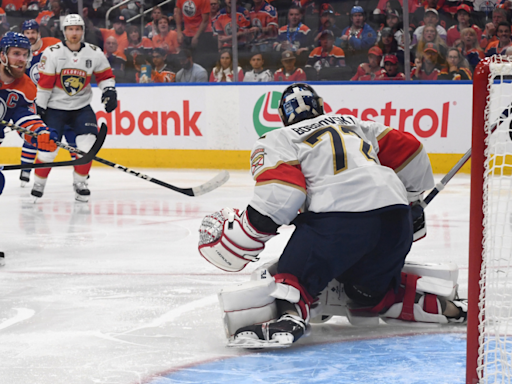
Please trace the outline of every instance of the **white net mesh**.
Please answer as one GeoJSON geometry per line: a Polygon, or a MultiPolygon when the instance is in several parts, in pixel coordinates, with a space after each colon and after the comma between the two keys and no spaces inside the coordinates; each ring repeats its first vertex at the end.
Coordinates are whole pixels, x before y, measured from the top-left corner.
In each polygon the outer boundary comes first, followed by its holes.
{"type": "Polygon", "coordinates": [[[512,383],[512,205],[508,205],[512,198],[512,155],[511,122],[512,84],[512,61],[506,57],[495,56],[490,64],[489,93],[485,115],[485,127],[487,148],[485,153],[484,200],[484,235],[480,285],[479,316],[479,353],[477,370],[480,384],[495,383],[512,383]]]}

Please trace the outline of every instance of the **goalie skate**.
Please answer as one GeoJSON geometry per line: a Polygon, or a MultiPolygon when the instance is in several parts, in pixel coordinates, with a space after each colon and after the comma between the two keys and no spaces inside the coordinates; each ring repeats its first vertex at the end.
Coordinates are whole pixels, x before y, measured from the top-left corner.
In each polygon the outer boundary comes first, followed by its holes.
{"type": "Polygon", "coordinates": [[[306,334],[306,324],[302,319],[297,316],[285,314],[278,321],[252,325],[241,328],[236,332],[234,336],[229,338],[227,346],[235,348],[257,349],[266,348],[285,348],[290,346],[301,337],[306,334]]]}

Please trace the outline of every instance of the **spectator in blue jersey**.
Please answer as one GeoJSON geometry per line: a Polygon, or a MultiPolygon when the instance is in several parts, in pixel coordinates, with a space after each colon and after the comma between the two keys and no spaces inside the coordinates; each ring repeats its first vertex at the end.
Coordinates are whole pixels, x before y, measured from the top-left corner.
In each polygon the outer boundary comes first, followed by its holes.
{"type": "Polygon", "coordinates": [[[375,44],[377,40],[377,34],[371,26],[365,22],[365,12],[361,6],[354,6],[351,10],[350,17],[351,25],[343,30],[341,37],[336,40],[336,45],[342,48],[345,53],[347,65],[348,65],[353,69],[366,60],[369,48],[375,44]]]}
{"type": "Polygon", "coordinates": [[[280,28],[278,32],[277,40],[274,44],[274,50],[279,52],[288,51],[293,51],[300,64],[301,63],[306,61],[313,44],[314,37],[310,28],[302,23],[302,13],[301,8],[295,5],[291,5],[288,11],[288,24],[280,28]]]}

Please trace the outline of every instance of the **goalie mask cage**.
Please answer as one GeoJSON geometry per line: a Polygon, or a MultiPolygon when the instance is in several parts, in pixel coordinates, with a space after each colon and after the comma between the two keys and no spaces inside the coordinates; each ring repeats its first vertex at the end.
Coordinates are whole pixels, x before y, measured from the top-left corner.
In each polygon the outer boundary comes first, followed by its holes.
{"type": "Polygon", "coordinates": [[[510,132],[511,126],[510,120],[512,97],[512,57],[502,56],[494,56],[480,62],[474,72],[473,93],[472,151],[471,172],[469,267],[468,293],[469,305],[468,318],[466,384],[512,383],[512,203],[512,145],[510,132]]]}

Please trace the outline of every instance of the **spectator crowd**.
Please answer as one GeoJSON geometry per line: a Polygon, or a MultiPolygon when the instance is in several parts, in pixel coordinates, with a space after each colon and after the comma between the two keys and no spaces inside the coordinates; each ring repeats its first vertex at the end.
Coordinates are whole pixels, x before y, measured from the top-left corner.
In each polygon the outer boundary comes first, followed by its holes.
{"type": "MultiPolygon", "coordinates": [[[[511,23],[512,15],[512,0],[484,1],[408,0],[409,26],[403,23],[403,0],[175,0],[160,5],[162,0],[134,0],[120,6],[121,0],[84,0],[85,41],[101,48],[110,62],[118,83],[197,82],[250,82],[336,80],[368,81],[379,80],[405,80],[404,65],[409,60],[412,80],[470,80],[477,63],[488,55],[512,53],[511,23]],[[236,49],[239,65],[235,74],[233,70],[233,49],[236,49]],[[406,33],[410,38],[410,55],[405,57],[406,33]],[[234,27],[231,11],[232,1],[236,10],[234,27]],[[232,33],[236,27],[236,43],[232,33]]],[[[60,23],[67,13],[78,13],[78,2],[74,0],[3,0],[0,9],[0,35],[10,30],[19,31],[23,21],[33,19],[38,23],[40,36],[63,39],[60,23]]]]}

